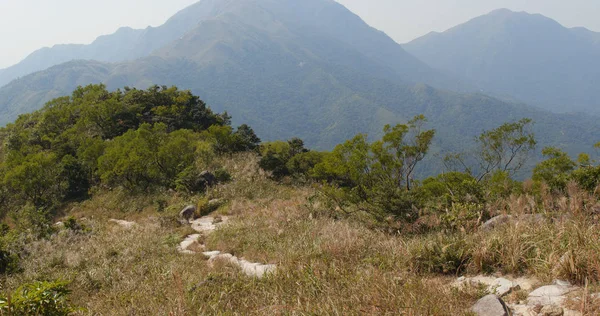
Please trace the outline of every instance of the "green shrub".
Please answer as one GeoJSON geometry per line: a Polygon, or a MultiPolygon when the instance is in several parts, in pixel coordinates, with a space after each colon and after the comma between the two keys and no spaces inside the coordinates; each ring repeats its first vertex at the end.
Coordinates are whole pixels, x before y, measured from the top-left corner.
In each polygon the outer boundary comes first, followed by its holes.
{"type": "Polygon", "coordinates": [[[441,216],[442,226],[445,228],[452,230],[473,231],[478,227],[482,220],[484,220],[488,217],[484,207],[482,205],[474,203],[455,203],[441,216]]]}
{"type": "Polygon", "coordinates": [[[439,234],[428,240],[417,242],[410,250],[412,257],[413,271],[420,273],[436,273],[456,275],[466,270],[472,257],[472,251],[470,246],[463,235],[447,235],[439,234]]]}
{"type": "Polygon", "coordinates": [[[56,316],[69,315],[77,310],[70,306],[66,296],[71,292],[68,289],[68,283],[58,281],[56,282],[37,282],[23,285],[6,298],[0,298],[0,311],[9,315],[35,315],[56,316]]]}
{"type": "Polygon", "coordinates": [[[220,169],[215,170],[214,175],[218,183],[224,183],[228,182],[232,180],[232,176],[231,175],[228,171],[223,168],[218,168],[220,169]]]}

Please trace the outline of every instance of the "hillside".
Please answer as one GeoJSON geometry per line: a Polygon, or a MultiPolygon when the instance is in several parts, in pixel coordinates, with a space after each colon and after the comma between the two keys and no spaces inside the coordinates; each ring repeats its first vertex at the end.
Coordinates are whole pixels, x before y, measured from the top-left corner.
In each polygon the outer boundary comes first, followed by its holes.
{"type": "MultiPolygon", "coordinates": [[[[527,120],[501,126],[482,135],[481,158],[493,164],[484,175],[445,170],[422,180],[413,179],[413,169],[429,152],[431,141],[444,132],[423,129],[424,116],[383,128],[384,136],[374,142],[359,134],[328,152],[309,150],[299,138],[262,143],[248,124],[233,128],[230,115],[216,113],[202,100],[188,91],[154,86],[144,91],[127,87],[110,92],[102,84],[77,88],[71,95],[54,99],[39,111],[20,116],[17,121],[0,130],[0,275],[4,283],[0,292],[0,312],[16,315],[47,314],[65,316],[80,313],[122,315],[171,314],[175,315],[240,313],[252,315],[270,315],[283,309],[290,313],[331,314],[402,314],[406,310],[415,315],[478,315],[503,314],[528,315],[529,311],[552,310],[557,315],[596,315],[600,308],[597,292],[600,288],[599,217],[600,165],[595,155],[575,162],[557,148],[544,153],[547,159],[536,165],[531,180],[520,182],[510,177],[520,166],[521,157],[530,157],[533,147],[527,120]]],[[[432,87],[415,87],[415,95],[433,95],[432,87]]]]}
{"type": "Polygon", "coordinates": [[[528,103],[557,112],[573,112],[600,113],[600,92],[597,88],[600,81],[600,46],[598,41],[600,35],[583,28],[568,29],[553,20],[537,14],[533,15],[523,12],[514,12],[504,9],[479,17],[441,33],[431,33],[402,46],[408,51],[434,68],[444,70],[471,81],[489,93],[505,96],[511,96],[528,103]]]}

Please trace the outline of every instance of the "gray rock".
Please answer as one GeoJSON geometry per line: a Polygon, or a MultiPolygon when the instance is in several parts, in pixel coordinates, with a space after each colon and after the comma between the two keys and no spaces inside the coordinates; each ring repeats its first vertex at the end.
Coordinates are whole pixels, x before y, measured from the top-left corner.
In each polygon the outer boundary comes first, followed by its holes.
{"type": "Polygon", "coordinates": [[[186,206],[179,214],[180,219],[181,219],[187,222],[194,219],[194,216],[197,210],[196,206],[192,205],[188,205],[190,206],[186,206]]]}
{"type": "Polygon", "coordinates": [[[500,215],[493,218],[489,220],[482,225],[482,229],[485,231],[489,231],[508,223],[523,223],[527,224],[532,225],[540,224],[546,222],[545,216],[541,214],[525,214],[517,217],[510,215],[500,215]]]}
{"type": "Polygon", "coordinates": [[[130,229],[137,225],[136,224],[135,222],[127,221],[123,220],[111,219],[108,221],[118,225],[125,229],[130,229]]]}
{"type": "Polygon", "coordinates": [[[62,230],[65,229],[65,224],[63,222],[59,221],[54,224],[53,225],[54,228],[58,230],[62,230]]]}
{"type": "Polygon", "coordinates": [[[459,279],[454,283],[457,285],[465,284],[467,283],[473,286],[477,286],[481,284],[487,286],[488,292],[496,295],[502,297],[508,294],[514,290],[519,289],[519,285],[514,282],[504,278],[497,278],[485,276],[476,276],[476,277],[459,279]]]}
{"type": "Polygon", "coordinates": [[[556,279],[558,280],[554,280],[553,284],[556,285],[564,287],[569,287],[573,285],[568,281],[560,280],[556,279]]]}
{"type": "Polygon", "coordinates": [[[564,314],[564,310],[563,308],[556,305],[547,305],[542,308],[539,314],[541,316],[563,316],[564,314]]]}
{"type": "Polygon", "coordinates": [[[528,299],[528,305],[531,306],[541,305],[542,306],[552,305],[556,305],[560,306],[564,302],[567,294],[576,290],[578,288],[570,286],[552,285],[547,285],[539,288],[530,293],[528,299]]]}
{"type": "Polygon", "coordinates": [[[487,295],[478,301],[471,309],[476,315],[481,316],[508,316],[509,314],[508,310],[505,303],[501,299],[494,295],[487,295]]]}
{"type": "Polygon", "coordinates": [[[513,221],[513,216],[509,215],[499,215],[487,221],[482,225],[482,229],[485,231],[489,231],[494,229],[502,225],[510,222],[513,221]]]}
{"type": "Polygon", "coordinates": [[[209,187],[213,186],[217,184],[217,180],[215,175],[208,171],[204,171],[199,174],[200,181],[204,187],[209,187]]]}
{"type": "Polygon", "coordinates": [[[545,216],[541,214],[526,214],[518,217],[518,222],[523,222],[529,224],[541,224],[546,222],[547,221],[545,216]]]}

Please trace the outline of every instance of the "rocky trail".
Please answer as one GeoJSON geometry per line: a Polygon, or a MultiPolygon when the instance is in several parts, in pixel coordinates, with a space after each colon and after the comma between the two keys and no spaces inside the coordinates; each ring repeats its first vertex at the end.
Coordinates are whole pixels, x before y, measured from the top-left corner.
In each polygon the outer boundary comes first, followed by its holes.
{"type": "Polygon", "coordinates": [[[585,297],[585,290],[579,287],[573,285],[566,281],[556,280],[550,285],[540,285],[538,280],[530,278],[521,278],[513,279],[502,277],[497,278],[484,276],[478,276],[469,278],[463,277],[459,278],[451,285],[455,287],[472,286],[485,286],[490,294],[482,298],[472,307],[472,311],[479,316],[575,316],[582,315],[580,312],[568,309],[566,304],[569,299],[581,302],[585,297]],[[504,299],[510,294],[517,291],[520,292],[522,298],[513,303],[507,303],[504,299]]]}
{"type": "Polygon", "coordinates": [[[200,253],[207,258],[209,265],[213,265],[217,261],[224,261],[239,267],[247,276],[252,277],[261,278],[269,274],[276,272],[277,267],[273,264],[264,264],[251,262],[228,253],[223,253],[219,251],[211,251],[206,249],[206,246],[199,241],[201,238],[206,236],[214,231],[219,227],[229,222],[230,218],[225,216],[205,216],[194,220],[189,220],[189,225],[199,234],[193,234],[186,237],[179,245],[177,249],[180,253],[187,254],[196,254],[200,253]]]}

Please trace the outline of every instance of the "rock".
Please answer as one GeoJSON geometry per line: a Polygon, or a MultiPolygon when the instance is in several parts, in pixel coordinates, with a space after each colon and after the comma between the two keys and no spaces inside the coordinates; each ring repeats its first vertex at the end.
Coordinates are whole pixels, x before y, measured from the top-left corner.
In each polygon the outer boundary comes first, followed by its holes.
{"type": "Polygon", "coordinates": [[[509,314],[505,304],[501,299],[494,295],[487,295],[478,301],[471,309],[476,315],[481,316],[508,316],[509,314]]]}
{"type": "Polygon", "coordinates": [[[200,250],[204,248],[204,246],[198,242],[198,239],[202,236],[199,234],[192,234],[194,235],[190,235],[184,239],[177,248],[177,250],[181,253],[190,254],[194,254],[198,252],[198,250],[200,250]]]}
{"type": "Polygon", "coordinates": [[[500,297],[504,296],[515,290],[520,288],[518,284],[514,282],[504,278],[496,278],[484,276],[477,276],[472,278],[468,278],[462,277],[456,280],[453,285],[455,287],[460,287],[469,284],[473,286],[478,286],[482,284],[487,287],[488,292],[498,295],[500,297]]]}
{"type": "Polygon", "coordinates": [[[553,281],[553,284],[556,285],[564,287],[571,287],[572,285],[569,281],[559,280],[558,279],[553,281]]]}
{"type": "Polygon", "coordinates": [[[271,264],[252,263],[245,260],[238,260],[238,264],[242,270],[247,276],[261,278],[268,274],[276,272],[276,266],[271,264]]]}
{"type": "Polygon", "coordinates": [[[500,297],[501,297],[509,293],[514,289],[519,286],[511,281],[504,278],[494,278],[482,276],[478,276],[470,279],[470,284],[475,285],[482,284],[487,286],[488,290],[491,294],[495,294],[500,297]]]}
{"type": "Polygon", "coordinates": [[[208,233],[214,231],[219,226],[224,224],[228,221],[228,217],[224,216],[218,217],[221,219],[217,220],[213,217],[207,216],[208,217],[203,217],[199,219],[191,221],[192,228],[198,232],[203,233],[208,233]]]}
{"type": "Polygon", "coordinates": [[[53,228],[58,229],[56,230],[61,230],[65,229],[65,225],[64,223],[59,221],[60,222],[58,222],[54,224],[53,223],[53,228]]]}
{"type": "Polygon", "coordinates": [[[126,229],[130,229],[134,227],[136,224],[135,222],[131,222],[123,220],[111,219],[108,221],[111,222],[115,223],[120,226],[126,229]]]}
{"type": "Polygon", "coordinates": [[[570,286],[552,285],[548,285],[539,288],[530,293],[528,299],[528,306],[534,306],[538,305],[542,306],[553,305],[557,305],[561,306],[566,298],[566,294],[570,293],[578,288],[570,286]]]}
{"type": "Polygon", "coordinates": [[[186,221],[186,223],[189,223],[189,221],[193,220],[195,214],[197,210],[196,206],[192,205],[187,205],[179,214],[179,216],[182,221],[186,221]]]}
{"type": "Polygon", "coordinates": [[[200,180],[199,180],[201,184],[205,187],[209,187],[213,186],[217,184],[217,180],[215,176],[215,175],[208,171],[202,171],[199,176],[200,180]]]}
{"type": "Polygon", "coordinates": [[[564,315],[564,311],[563,308],[556,305],[547,305],[542,308],[539,314],[541,316],[562,316],[564,315]]]}
{"type": "Polygon", "coordinates": [[[536,285],[540,283],[538,279],[532,278],[521,277],[514,280],[514,282],[518,285],[520,289],[525,291],[527,292],[531,292],[534,288],[536,285]]]}
{"type": "Polygon", "coordinates": [[[481,228],[485,231],[489,231],[494,229],[502,225],[510,222],[513,220],[513,216],[509,215],[499,215],[487,221],[483,224],[481,228]]]}
{"type": "Polygon", "coordinates": [[[206,252],[203,252],[203,255],[210,259],[214,257],[215,257],[221,253],[220,251],[210,251],[206,252]]]}
{"type": "Polygon", "coordinates": [[[540,224],[546,222],[545,216],[541,214],[525,214],[517,217],[510,215],[500,215],[493,218],[489,220],[482,225],[482,229],[485,231],[489,231],[499,227],[504,224],[517,222],[518,223],[524,223],[529,225],[533,225],[540,224]]]}
{"type": "Polygon", "coordinates": [[[534,311],[529,307],[525,305],[520,304],[518,305],[511,306],[512,314],[512,316],[536,316],[539,314],[538,313],[534,311]]]}
{"type": "Polygon", "coordinates": [[[532,225],[545,223],[547,221],[545,216],[542,214],[526,214],[519,216],[518,219],[519,222],[523,222],[527,224],[531,224],[532,225]]]}

